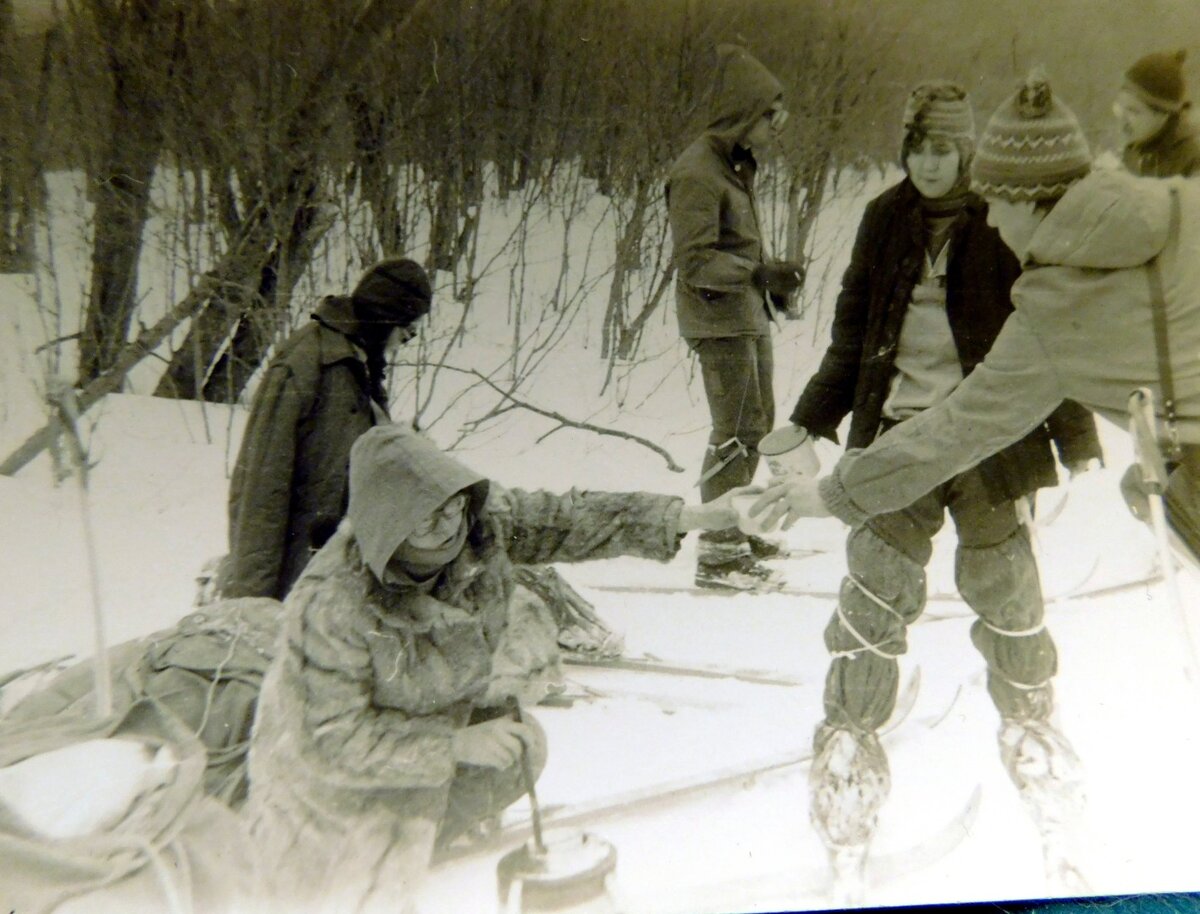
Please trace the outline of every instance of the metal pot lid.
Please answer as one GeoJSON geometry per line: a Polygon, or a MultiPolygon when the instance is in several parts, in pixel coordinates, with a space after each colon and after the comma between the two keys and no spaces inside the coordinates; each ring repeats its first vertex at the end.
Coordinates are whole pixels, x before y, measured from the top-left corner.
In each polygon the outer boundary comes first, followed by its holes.
{"type": "Polygon", "coordinates": [[[762,456],[783,454],[799,446],[808,438],[807,432],[791,424],[776,429],[764,436],[760,441],[757,449],[762,456]]]}
{"type": "Polygon", "coordinates": [[[544,835],[545,853],[540,855],[532,841],[506,854],[500,861],[499,869],[501,876],[547,886],[569,884],[590,879],[601,879],[616,868],[616,850],[609,842],[588,833],[576,831],[557,832],[544,835]]]}

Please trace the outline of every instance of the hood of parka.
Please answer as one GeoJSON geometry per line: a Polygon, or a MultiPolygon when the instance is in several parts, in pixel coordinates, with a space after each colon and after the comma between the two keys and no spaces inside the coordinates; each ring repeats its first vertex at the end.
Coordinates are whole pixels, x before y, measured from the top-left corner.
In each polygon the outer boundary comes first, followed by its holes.
{"type": "Polygon", "coordinates": [[[350,457],[348,518],[365,562],[377,579],[382,581],[389,561],[396,550],[433,511],[458,492],[469,491],[468,523],[479,518],[487,494],[488,484],[485,478],[448,455],[419,433],[400,425],[379,425],[360,436],[352,448],[350,457]]]}
{"type": "Polygon", "coordinates": [[[1097,269],[1120,269],[1141,266],[1157,256],[1166,244],[1170,217],[1169,184],[1159,179],[1138,177],[1116,170],[1097,170],[1077,182],[1056,203],[1034,232],[1027,249],[1027,260],[1038,264],[1097,269]]]}
{"type": "Polygon", "coordinates": [[[760,62],[742,47],[734,45],[722,45],[717,48],[718,61],[716,78],[710,102],[707,132],[720,139],[723,146],[730,150],[742,141],[758,119],[771,109],[776,101],[782,99],[783,87],[779,80],[760,62]]]}

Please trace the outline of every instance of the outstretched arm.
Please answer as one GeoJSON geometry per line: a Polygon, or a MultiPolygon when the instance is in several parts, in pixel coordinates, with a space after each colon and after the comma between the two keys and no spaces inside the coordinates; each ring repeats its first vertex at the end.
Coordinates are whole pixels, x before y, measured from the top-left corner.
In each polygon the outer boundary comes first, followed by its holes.
{"type": "Polygon", "coordinates": [[[727,497],[702,505],[685,506],[681,498],[640,492],[613,493],[572,490],[562,495],[541,491],[509,490],[493,483],[488,502],[488,513],[494,528],[505,544],[511,560],[519,564],[580,561],[628,555],[668,561],[678,550],[682,535],[692,529],[718,529],[736,525],[737,519],[727,497]]]}
{"type": "Polygon", "coordinates": [[[815,482],[808,480],[783,480],[769,489],[756,504],[758,514],[770,508],[769,519],[789,518],[788,525],[800,516],[830,513],[851,524],[859,524],[874,515],[904,508],[935,486],[966,470],[1026,434],[1044,420],[1064,398],[1059,380],[1040,343],[1016,311],[1008,320],[984,362],[975,369],[946,400],[893,428],[867,448],[846,453],[830,475],[815,482]]]}

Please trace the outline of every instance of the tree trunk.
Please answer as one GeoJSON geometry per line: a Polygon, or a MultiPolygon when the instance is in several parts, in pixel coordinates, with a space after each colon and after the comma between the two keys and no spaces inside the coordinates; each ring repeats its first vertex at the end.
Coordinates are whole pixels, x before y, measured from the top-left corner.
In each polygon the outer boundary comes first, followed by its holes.
{"type": "Polygon", "coordinates": [[[126,342],[136,305],[138,267],[152,179],[162,140],[161,109],[158,98],[169,75],[169,51],[179,31],[168,28],[174,20],[170,7],[160,8],[154,0],[139,0],[119,9],[97,2],[90,7],[100,30],[110,40],[108,55],[112,85],[107,146],[97,171],[89,177],[95,202],[91,285],[87,315],[81,341],[79,375],[82,382],[92,381],[111,368],[126,342]]]}
{"type": "Polygon", "coordinates": [[[283,203],[273,211],[291,214],[290,221],[272,217],[268,206],[260,204],[259,211],[265,214],[249,227],[249,251],[258,252],[242,261],[241,272],[216,287],[204,304],[154,392],[156,396],[236,403],[284,324],[291,293],[332,221],[318,204],[316,178],[310,178],[299,204],[283,203]],[[285,231],[276,226],[285,220],[289,226],[285,231]]]}
{"type": "Polygon", "coordinates": [[[354,128],[360,191],[371,212],[378,249],[384,257],[405,250],[406,234],[397,203],[399,184],[395,170],[390,167],[387,153],[388,129],[393,120],[393,112],[373,105],[364,92],[356,87],[347,95],[354,128]]]}
{"type": "MultiPolygon", "coordinates": [[[[317,200],[322,177],[318,151],[329,128],[329,113],[338,98],[345,98],[359,63],[367,59],[376,42],[396,35],[389,27],[399,14],[393,1],[372,0],[363,7],[340,46],[332,49],[323,66],[296,95],[297,103],[279,116],[286,125],[273,173],[267,175],[250,207],[259,215],[249,233],[258,257],[244,261],[244,269],[213,289],[155,392],[156,396],[203,399],[218,402],[236,402],[270,346],[288,310],[290,293],[310,262],[313,250],[330,224],[317,200]]],[[[415,0],[401,16],[395,30],[403,29],[428,0],[415,0]]]]}
{"type": "Polygon", "coordinates": [[[315,185],[306,201],[296,210],[291,230],[283,242],[273,248],[259,274],[258,288],[252,299],[258,306],[245,309],[229,343],[216,361],[203,387],[203,399],[210,402],[236,403],[279,333],[289,309],[291,293],[311,259],[314,250],[332,223],[332,218],[315,203],[315,185]]]}

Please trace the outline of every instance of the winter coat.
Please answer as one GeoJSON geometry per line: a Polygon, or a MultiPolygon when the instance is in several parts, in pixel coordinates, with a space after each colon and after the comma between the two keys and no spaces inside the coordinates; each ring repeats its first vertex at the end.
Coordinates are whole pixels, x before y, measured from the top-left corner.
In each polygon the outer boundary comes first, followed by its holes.
{"type": "MultiPolygon", "coordinates": [[[[891,389],[902,326],[925,260],[925,230],[918,191],[907,178],[867,204],[836,306],[831,342],[814,377],[808,383],[792,413],[791,421],[822,437],[837,441],[837,428],[848,412],[853,412],[847,443],[849,448],[864,448],[878,436],[884,404],[891,389]]],[[[973,194],[950,228],[945,308],[964,377],[982,362],[1012,310],[1009,291],[1020,272],[1020,264],[986,221],[986,204],[973,194]]],[[[1092,415],[1074,403],[1064,403],[1031,433],[981,464],[985,485],[993,501],[1010,500],[1058,482],[1050,443],[1053,438],[1064,465],[1102,456],[1092,415]]]]}
{"type": "Polygon", "coordinates": [[[1150,273],[1156,262],[1163,281],[1180,438],[1200,444],[1200,185],[1191,180],[1138,178],[1119,171],[1097,171],[1076,183],[1043,219],[1030,240],[1023,273],[1012,288],[1014,310],[982,364],[942,403],[901,424],[861,452],[847,454],[820,487],[829,509],[849,522],[899,508],[1037,427],[1062,399],[1069,398],[1126,428],[1128,396],[1140,386],[1152,389],[1161,411],[1162,395],[1152,323],[1150,273]],[[1175,233],[1170,233],[1171,190],[1179,195],[1181,222],[1175,233]]]}
{"type": "Polygon", "coordinates": [[[1162,178],[1174,176],[1192,177],[1200,175],[1200,132],[1182,111],[1168,118],[1162,130],[1152,138],[1142,143],[1129,144],[1123,152],[1123,162],[1126,168],[1135,175],[1162,178]]]}
{"type": "Polygon", "coordinates": [[[347,297],[326,297],[309,322],[290,336],[275,355],[256,392],[231,481],[229,497],[229,554],[219,589],[223,597],[266,596],[283,599],[321,541],[335,530],[347,503],[347,469],[351,445],[366,430],[388,418],[382,407],[371,399],[364,354],[350,341],[356,326],[347,297]]]}
{"type": "Polygon", "coordinates": [[[682,337],[689,339],[768,334],[769,318],[764,294],[750,281],[754,268],[763,262],[761,232],[753,192],[757,164],[749,150],[738,144],[781,94],[781,83],[758,63],[745,55],[732,54],[723,58],[723,68],[712,103],[708,129],[671,164],[666,190],[677,277],[676,284],[677,317],[682,337]]]}
{"type": "Polygon", "coordinates": [[[278,863],[285,888],[304,882],[320,887],[336,845],[352,841],[354,854],[364,860],[391,859],[377,887],[342,885],[336,890],[357,910],[378,896],[397,908],[396,879],[411,888],[426,867],[456,767],[451,740],[478,709],[500,705],[558,664],[554,626],[529,614],[546,611],[538,600],[513,601],[513,562],[532,564],[631,555],[666,560],[677,551],[680,500],[663,496],[572,492],[562,496],[492,487],[485,507],[472,509],[472,532],[462,552],[443,572],[431,592],[381,585],[365,563],[349,519],[315,557],[285,602],[290,614],[279,653],[264,682],[250,753],[251,796],[246,813],[263,845],[268,867],[278,863]]]}

